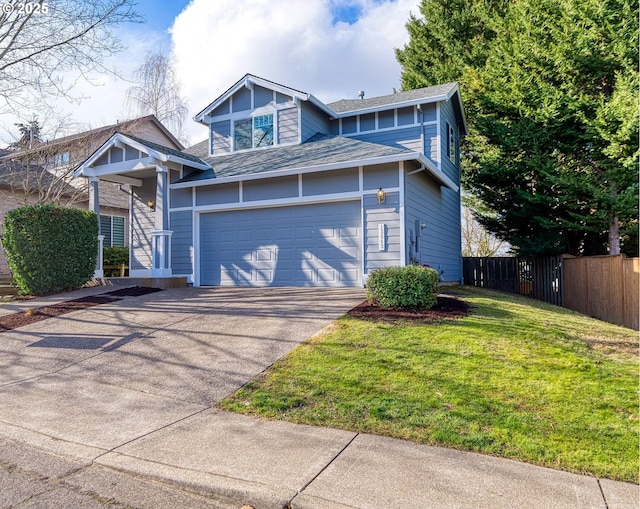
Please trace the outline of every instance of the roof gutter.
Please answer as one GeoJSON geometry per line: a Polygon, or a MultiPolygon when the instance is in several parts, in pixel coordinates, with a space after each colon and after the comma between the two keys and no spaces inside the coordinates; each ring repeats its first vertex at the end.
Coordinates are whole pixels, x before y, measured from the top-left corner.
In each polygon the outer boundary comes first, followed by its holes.
{"type": "Polygon", "coordinates": [[[352,160],[305,167],[290,168],[243,175],[196,180],[171,184],[170,187],[174,189],[196,187],[207,185],[218,185],[226,183],[263,179],[302,173],[308,173],[335,170],[345,168],[414,160],[421,162],[421,167],[418,171],[426,171],[438,182],[456,192],[460,189],[458,186],[419,152],[407,152],[402,154],[390,156],[384,156],[359,160],[352,160]]]}

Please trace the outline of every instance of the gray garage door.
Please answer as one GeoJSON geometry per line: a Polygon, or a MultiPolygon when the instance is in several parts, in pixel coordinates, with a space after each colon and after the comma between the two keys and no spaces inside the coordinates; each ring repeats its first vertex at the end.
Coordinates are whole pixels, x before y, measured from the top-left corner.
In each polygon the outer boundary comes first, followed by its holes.
{"type": "Polygon", "coordinates": [[[200,281],[201,285],[246,286],[361,286],[361,221],[360,202],[342,202],[338,203],[305,205],[261,209],[219,212],[202,214],[200,218],[200,281]]]}

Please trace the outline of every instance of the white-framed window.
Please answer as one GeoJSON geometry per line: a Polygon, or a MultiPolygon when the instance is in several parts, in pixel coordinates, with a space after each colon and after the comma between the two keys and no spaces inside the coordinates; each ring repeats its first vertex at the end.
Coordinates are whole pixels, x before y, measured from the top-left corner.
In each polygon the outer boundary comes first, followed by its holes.
{"type": "Polygon", "coordinates": [[[125,218],[120,216],[99,215],[100,225],[100,234],[104,236],[104,247],[112,247],[114,246],[125,247],[125,218]]]}
{"type": "Polygon", "coordinates": [[[264,115],[259,115],[251,118],[239,120],[234,122],[234,150],[240,150],[270,146],[274,145],[274,115],[272,113],[264,115]]]}
{"type": "Polygon", "coordinates": [[[454,128],[449,124],[447,124],[447,132],[448,130],[447,139],[447,151],[449,159],[455,164],[456,162],[456,138],[454,128]]]}

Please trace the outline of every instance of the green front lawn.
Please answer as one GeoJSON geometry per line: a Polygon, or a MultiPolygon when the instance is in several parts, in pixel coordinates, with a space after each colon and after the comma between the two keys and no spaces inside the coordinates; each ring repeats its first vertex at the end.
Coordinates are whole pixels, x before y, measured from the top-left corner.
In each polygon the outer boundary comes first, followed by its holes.
{"type": "Polygon", "coordinates": [[[464,287],[453,290],[473,307],[467,318],[435,325],[387,324],[343,317],[328,331],[297,348],[267,372],[218,405],[227,410],[321,426],[330,426],[507,457],[555,468],[638,483],[638,384],[638,332],[584,317],[573,312],[509,294],[464,287]]]}

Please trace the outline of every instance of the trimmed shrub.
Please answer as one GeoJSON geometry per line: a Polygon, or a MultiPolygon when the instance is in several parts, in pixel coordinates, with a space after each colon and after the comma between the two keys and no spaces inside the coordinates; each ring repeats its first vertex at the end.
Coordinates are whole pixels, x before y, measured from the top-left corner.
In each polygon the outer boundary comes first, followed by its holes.
{"type": "Polygon", "coordinates": [[[429,309],[436,304],[439,278],[438,272],[433,269],[415,265],[410,265],[403,267],[396,266],[377,269],[370,272],[366,282],[367,292],[367,297],[371,302],[383,307],[403,307],[421,309],[429,309]]]}
{"type": "Polygon", "coordinates": [[[98,245],[98,217],[93,211],[65,208],[49,204],[38,204],[21,207],[10,211],[5,216],[2,242],[8,264],[20,293],[38,295],[78,288],[88,281],[92,279],[96,264],[98,245]]]}
{"type": "MultiPolygon", "coordinates": [[[[129,251],[128,247],[112,246],[112,247],[103,247],[103,266],[119,266],[123,264],[128,266],[129,262],[129,251]]],[[[120,269],[104,269],[104,273],[105,277],[116,277],[120,276],[120,269]]]]}

